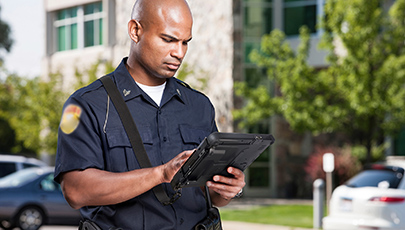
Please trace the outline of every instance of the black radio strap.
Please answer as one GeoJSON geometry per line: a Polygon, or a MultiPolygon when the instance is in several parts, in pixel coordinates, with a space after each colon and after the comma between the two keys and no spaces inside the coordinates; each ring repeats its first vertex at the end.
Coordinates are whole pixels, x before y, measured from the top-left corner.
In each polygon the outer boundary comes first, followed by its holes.
{"type": "MultiPolygon", "coordinates": [[[[148,157],[141,138],[139,132],[127,106],[123,98],[112,80],[109,75],[107,75],[100,78],[118,113],[122,122],[136,157],[139,163],[141,168],[148,168],[153,167],[148,157]]],[[[174,194],[172,198],[168,197],[164,189],[162,184],[161,184],[153,188],[153,191],[158,200],[164,205],[169,205],[176,201],[181,195],[181,191],[179,190],[174,194]]]]}

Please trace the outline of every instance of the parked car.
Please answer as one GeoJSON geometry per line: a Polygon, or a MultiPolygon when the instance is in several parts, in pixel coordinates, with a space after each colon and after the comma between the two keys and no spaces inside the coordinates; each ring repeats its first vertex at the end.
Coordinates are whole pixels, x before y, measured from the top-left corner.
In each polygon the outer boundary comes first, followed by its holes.
{"type": "Polygon", "coordinates": [[[1,153],[0,158],[0,178],[19,170],[26,168],[33,167],[38,167],[47,166],[47,164],[41,161],[34,158],[28,158],[23,156],[15,155],[2,155],[1,153]]]}
{"type": "Polygon", "coordinates": [[[365,230],[369,229],[378,230],[382,230],[405,229],[405,193],[404,166],[402,162],[394,161],[389,161],[384,164],[374,164],[362,171],[344,184],[336,188],[333,193],[330,202],[329,215],[323,219],[323,230],[344,230],[360,229],[365,230]]]}
{"type": "Polygon", "coordinates": [[[43,225],[78,225],[80,220],[80,212],[70,207],[64,198],[59,184],[53,181],[54,167],[42,167],[40,168],[29,168],[18,171],[0,179],[0,226],[4,229],[11,229],[18,227],[23,230],[37,230],[43,225]]]}

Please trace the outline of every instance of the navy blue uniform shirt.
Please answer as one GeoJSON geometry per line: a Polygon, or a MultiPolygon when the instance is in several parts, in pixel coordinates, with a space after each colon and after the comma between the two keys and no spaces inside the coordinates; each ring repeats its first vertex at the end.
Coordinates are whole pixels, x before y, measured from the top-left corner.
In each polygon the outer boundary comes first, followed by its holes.
{"type": "MultiPolygon", "coordinates": [[[[131,113],[139,131],[150,161],[155,166],[164,164],[183,151],[196,148],[201,141],[212,132],[217,131],[214,108],[208,98],[204,95],[187,87],[174,77],[168,79],[160,107],[145,93],[141,90],[130,75],[125,66],[126,57],[114,72],[110,75],[121,93],[131,113]]],[[[101,82],[97,80],[88,86],[78,90],[66,101],[59,130],[55,174],[55,180],[59,182],[60,173],[76,170],[83,170],[87,168],[95,168],[115,172],[124,172],[140,168],[118,115],[101,82]]],[[[171,205],[163,206],[150,191],[120,204],[104,206],[84,207],[80,210],[83,217],[94,221],[103,229],[114,227],[137,230],[142,229],[156,230],[169,229],[192,229],[195,224],[206,216],[206,204],[202,190],[197,188],[183,188],[181,198],[171,205]]],[[[164,184],[165,189],[170,197],[174,192],[169,184],[164,184]]]]}

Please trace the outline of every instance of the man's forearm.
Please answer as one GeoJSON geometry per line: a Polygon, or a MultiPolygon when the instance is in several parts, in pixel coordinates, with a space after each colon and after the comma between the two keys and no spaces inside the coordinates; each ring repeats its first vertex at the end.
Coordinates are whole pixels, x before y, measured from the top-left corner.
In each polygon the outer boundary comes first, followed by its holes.
{"type": "Polygon", "coordinates": [[[81,171],[74,171],[68,172],[62,175],[62,188],[65,198],[72,207],[76,209],[86,206],[95,206],[115,204],[123,202],[140,195],[148,191],[162,182],[162,166],[142,169],[119,173],[109,172],[93,168],[91,168],[81,171]]]}
{"type": "Polygon", "coordinates": [[[142,194],[150,190],[161,183],[169,183],[172,179],[174,175],[190,156],[194,150],[184,151],[165,164],[150,168],[139,169],[127,172],[117,173],[91,168],[81,171],[73,171],[67,172],[62,175],[61,182],[62,188],[65,198],[72,207],[77,209],[86,206],[96,206],[116,204],[126,201],[142,194]]]}

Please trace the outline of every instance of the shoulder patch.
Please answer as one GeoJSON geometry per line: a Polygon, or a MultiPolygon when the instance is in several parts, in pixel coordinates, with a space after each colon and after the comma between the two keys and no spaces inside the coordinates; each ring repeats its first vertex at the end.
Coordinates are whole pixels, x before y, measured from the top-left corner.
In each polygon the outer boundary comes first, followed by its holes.
{"type": "Polygon", "coordinates": [[[80,122],[80,118],[82,111],[81,107],[78,106],[73,104],[70,104],[64,109],[60,125],[60,127],[63,133],[68,134],[72,133],[78,126],[80,122]]]}

